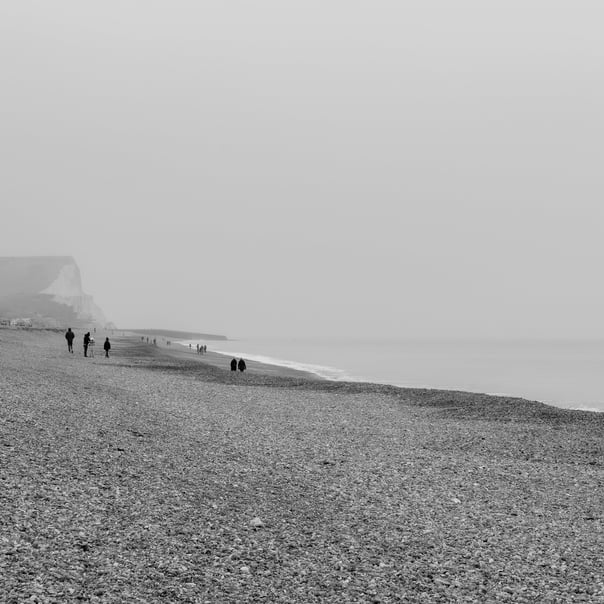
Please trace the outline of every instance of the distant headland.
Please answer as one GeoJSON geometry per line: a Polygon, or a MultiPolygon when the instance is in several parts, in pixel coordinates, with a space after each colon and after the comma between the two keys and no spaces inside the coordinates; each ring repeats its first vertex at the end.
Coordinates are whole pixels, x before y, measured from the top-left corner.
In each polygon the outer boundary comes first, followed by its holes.
{"type": "Polygon", "coordinates": [[[123,331],[128,331],[137,334],[148,336],[158,336],[176,339],[189,340],[204,340],[225,341],[229,339],[224,335],[210,334],[174,330],[158,329],[126,329],[123,331]]]}
{"type": "Polygon", "coordinates": [[[114,328],[114,325],[107,320],[103,312],[95,303],[92,297],[83,291],[79,267],[71,256],[33,256],[29,257],[0,257],[0,325],[11,325],[48,328],[59,327],[89,327],[114,328]]]}

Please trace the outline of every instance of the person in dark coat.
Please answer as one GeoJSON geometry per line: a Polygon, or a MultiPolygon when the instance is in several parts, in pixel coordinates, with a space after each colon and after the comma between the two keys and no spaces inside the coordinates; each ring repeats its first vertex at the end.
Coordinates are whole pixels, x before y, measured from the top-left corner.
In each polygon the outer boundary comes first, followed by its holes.
{"type": "Polygon", "coordinates": [[[66,331],[65,337],[67,341],[68,347],[68,351],[72,353],[73,353],[73,342],[75,335],[71,328],[68,328],[67,333],[66,331]]]}
{"type": "Polygon", "coordinates": [[[111,349],[111,345],[108,337],[107,336],[103,346],[103,347],[105,351],[105,357],[108,358],[109,356],[109,350],[111,349]]]}
{"type": "Polygon", "coordinates": [[[232,371],[236,371],[237,369],[237,360],[234,358],[233,358],[230,363],[231,372],[232,371]]]}
{"type": "Polygon", "coordinates": [[[244,372],[246,369],[246,365],[245,361],[241,358],[238,363],[238,368],[240,372],[244,372]]]}
{"type": "Polygon", "coordinates": [[[90,332],[88,332],[84,335],[83,342],[84,352],[84,356],[87,357],[88,348],[90,341],[91,335],[90,337],[90,332]]]}

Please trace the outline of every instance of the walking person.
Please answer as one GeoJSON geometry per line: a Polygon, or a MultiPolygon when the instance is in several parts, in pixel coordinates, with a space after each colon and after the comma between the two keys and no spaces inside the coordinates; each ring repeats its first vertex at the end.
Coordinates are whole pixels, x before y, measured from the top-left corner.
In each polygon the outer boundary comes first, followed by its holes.
{"type": "Polygon", "coordinates": [[[107,336],[103,346],[103,347],[105,351],[105,357],[108,358],[109,358],[109,350],[111,349],[111,345],[108,337],[107,336]]]}
{"type": "Polygon", "coordinates": [[[88,332],[84,335],[83,342],[84,352],[84,356],[87,357],[88,355],[88,349],[90,341],[90,332],[88,332]]]}
{"type": "Polygon", "coordinates": [[[73,352],[73,341],[75,337],[75,335],[71,328],[69,327],[65,335],[66,341],[67,339],[68,348],[68,352],[74,353],[73,352]]]}
{"type": "Polygon", "coordinates": [[[232,371],[237,371],[237,360],[234,358],[233,358],[230,363],[231,372],[232,371]]]}
{"type": "Polygon", "coordinates": [[[91,337],[89,343],[89,356],[92,358],[94,358],[94,354],[95,340],[93,337],[91,337]]]}
{"type": "Polygon", "coordinates": [[[246,369],[246,364],[242,357],[238,363],[238,368],[240,372],[244,372],[246,369]]]}

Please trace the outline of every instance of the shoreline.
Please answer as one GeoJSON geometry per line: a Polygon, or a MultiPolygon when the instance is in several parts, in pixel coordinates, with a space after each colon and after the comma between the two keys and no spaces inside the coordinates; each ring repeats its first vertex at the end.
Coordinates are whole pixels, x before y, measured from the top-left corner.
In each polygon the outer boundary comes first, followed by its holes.
{"type": "Polygon", "coordinates": [[[196,360],[196,354],[173,354],[130,336],[112,335],[112,357],[83,358],[80,345],[69,355],[61,332],[0,332],[0,477],[2,481],[0,560],[0,601],[267,602],[283,603],[431,601],[468,602],[604,601],[603,525],[604,415],[561,409],[534,402],[451,391],[412,390],[367,383],[338,382],[262,373],[260,366],[242,374],[196,360]]]}
{"type": "Polygon", "coordinates": [[[351,393],[377,393],[404,399],[413,398],[428,406],[442,407],[447,412],[466,416],[504,419],[508,416],[517,420],[540,418],[544,419],[555,418],[588,418],[593,415],[604,419],[604,413],[596,409],[584,409],[560,407],[540,401],[513,396],[437,388],[411,388],[385,383],[358,380],[350,381],[325,378],[312,373],[277,365],[246,360],[248,370],[243,374],[228,371],[231,355],[210,351],[203,355],[197,355],[195,349],[189,349],[184,345],[173,343],[173,346],[157,347],[157,351],[173,359],[191,363],[191,368],[181,367],[172,369],[188,375],[197,363],[223,371],[223,375],[211,373],[211,378],[224,383],[244,383],[248,385],[283,387],[351,393]]]}
{"type": "MultiPolygon", "coordinates": [[[[568,403],[563,404],[559,402],[542,400],[529,398],[520,394],[513,394],[502,392],[486,392],[427,385],[406,386],[392,381],[379,381],[347,375],[345,370],[329,367],[253,354],[247,355],[241,352],[232,355],[226,352],[211,352],[216,355],[218,359],[225,357],[226,363],[234,356],[243,356],[248,364],[253,363],[253,368],[271,374],[288,376],[305,375],[313,379],[340,382],[345,382],[395,387],[405,390],[425,390],[443,392],[465,392],[472,395],[486,396],[498,398],[525,400],[531,402],[536,402],[560,409],[566,409],[576,411],[587,411],[597,413],[604,413],[604,408],[593,407],[588,404],[572,406],[568,403]]],[[[185,350],[189,339],[173,343],[185,350]]],[[[220,361],[212,357],[207,362],[220,366],[220,361]]]]}
{"type": "MultiPolygon", "coordinates": [[[[175,358],[187,359],[193,361],[204,363],[230,371],[229,365],[230,361],[235,356],[221,352],[217,352],[210,350],[203,355],[197,354],[195,349],[190,349],[186,346],[175,341],[171,346],[161,347],[162,351],[175,358]]],[[[247,372],[260,373],[284,377],[297,377],[314,380],[319,380],[326,379],[311,372],[288,367],[282,365],[263,362],[245,357],[247,372]]]]}

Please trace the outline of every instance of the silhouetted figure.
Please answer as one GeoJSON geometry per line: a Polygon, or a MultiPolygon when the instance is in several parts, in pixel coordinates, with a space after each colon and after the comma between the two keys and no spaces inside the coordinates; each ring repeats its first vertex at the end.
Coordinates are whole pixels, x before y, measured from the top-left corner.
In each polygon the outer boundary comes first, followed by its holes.
{"type": "Polygon", "coordinates": [[[71,328],[68,328],[67,333],[66,331],[65,337],[67,341],[68,347],[68,351],[72,353],[73,353],[73,342],[75,335],[71,328]]]}
{"type": "Polygon", "coordinates": [[[105,351],[105,357],[108,358],[109,356],[109,350],[111,349],[111,345],[108,337],[107,336],[103,346],[103,347],[105,351]]]}
{"type": "Polygon", "coordinates": [[[84,335],[83,342],[84,352],[84,356],[87,357],[88,348],[90,341],[90,332],[88,332],[84,335]]]}
{"type": "Polygon", "coordinates": [[[238,368],[240,372],[244,372],[246,369],[246,365],[245,361],[241,358],[238,363],[238,368]]]}
{"type": "Polygon", "coordinates": [[[237,360],[234,358],[233,358],[230,363],[231,372],[232,371],[236,371],[237,369],[237,360]]]}

